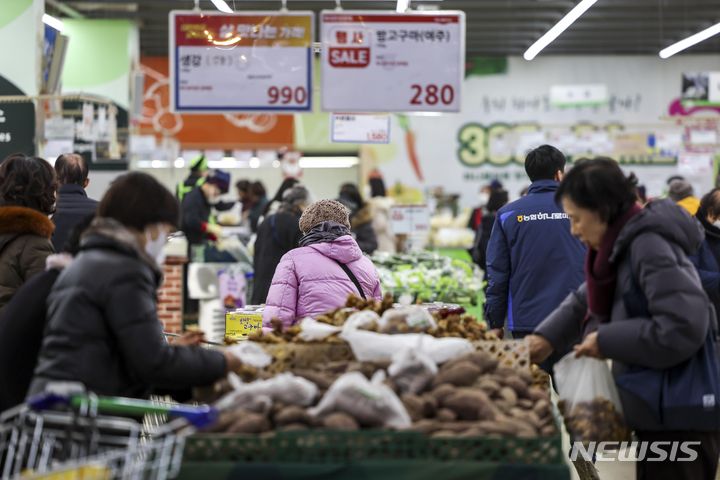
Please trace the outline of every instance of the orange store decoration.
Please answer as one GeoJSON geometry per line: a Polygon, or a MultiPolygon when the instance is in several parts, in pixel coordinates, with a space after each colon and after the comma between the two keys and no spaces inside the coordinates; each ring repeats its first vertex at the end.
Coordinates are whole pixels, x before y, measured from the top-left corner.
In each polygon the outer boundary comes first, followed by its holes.
{"type": "Polygon", "coordinates": [[[167,136],[176,138],[184,149],[267,149],[292,148],[294,139],[293,115],[258,114],[195,114],[191,115],[171,113],[169,106],[169,96],[170,92],[168,76],[169,68],[167,57],[142,57],[141,62],[141,69],[145,77],[143,112],[139,121],[142,134],[154,134],[159,138],[167,136]]]}

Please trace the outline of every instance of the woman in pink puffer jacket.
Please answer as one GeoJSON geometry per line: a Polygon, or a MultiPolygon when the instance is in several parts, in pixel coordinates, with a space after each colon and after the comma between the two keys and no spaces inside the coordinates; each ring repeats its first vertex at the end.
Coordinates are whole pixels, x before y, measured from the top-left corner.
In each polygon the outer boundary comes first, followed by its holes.
{"type": "Polygon", "coordinates": [[[300,242],[300,246],[284,255],[276,269],[268,295],[263,316],[264,325],[269,326],[272,319],[279,318],[285,327],[307,316],[318,315],[343,306],[351,293],[369,298],[382,299],[379,276],[371,260],[364,256],[351,234],[348,209],[338,201],[322,200],[309,206],[300,217],[300,229],[304,235],[300,242]],[[358,291],[357,283],[362,291],[358,291]]]}

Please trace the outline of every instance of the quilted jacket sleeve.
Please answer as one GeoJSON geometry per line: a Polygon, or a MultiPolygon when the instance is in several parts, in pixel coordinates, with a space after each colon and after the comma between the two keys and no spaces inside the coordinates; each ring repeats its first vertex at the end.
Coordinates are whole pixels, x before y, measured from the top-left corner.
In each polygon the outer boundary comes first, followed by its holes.
{"type": "Polygon", "coordinates": [[[284,255],[275,271],[267,298],[266,305],[263,315],[263,322],[264,326],[269,327],[273,319],[277,318],[282,321],[284,326],[289,326],[295,321],[298,295],[298,280],[295,271],[294,258],[289,254],[284,255]]]}

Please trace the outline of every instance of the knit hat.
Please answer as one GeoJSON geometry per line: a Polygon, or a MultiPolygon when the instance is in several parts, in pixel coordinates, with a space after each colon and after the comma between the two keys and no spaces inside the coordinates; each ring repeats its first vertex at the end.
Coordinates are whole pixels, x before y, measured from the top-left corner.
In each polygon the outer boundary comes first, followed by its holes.
{"type": "Polygon", "coordinates": [[[350,229],[349,214],[349,210],[340,202],[332,200],[321,200],[312,204],[305,209],[299,221],[299,227],[303,234],[307,234],[315,226],[324,222],[329,221],[344,225],[350,229]]]}
{"type": "Polygon", "coordinates": [[[231,178],[229,173],[221,170],[216,170],[207,178],[206,182],[209,184],[212,184],[216,186],[220,189],[221,193],[224,194],[228,192],[231,178]]]}
{"type": "Polygon", "coordinates": [[[672,200],[676,202],[680,201],[690,196],[693,196],[694,192],[692,185],[686,180],[677,179],[672,181],[669,185],[668,197],[672,200]]]}

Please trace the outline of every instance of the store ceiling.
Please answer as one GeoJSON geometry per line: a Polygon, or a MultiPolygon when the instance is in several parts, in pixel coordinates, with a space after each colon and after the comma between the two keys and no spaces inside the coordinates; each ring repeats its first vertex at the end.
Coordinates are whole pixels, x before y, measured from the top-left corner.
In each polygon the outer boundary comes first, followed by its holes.
{"type": "MultiPolygon", "coordinates": [[[[599,0],[595,5],[541,54],[657,54],[662,48],[720,21],[720,0],[599,0]]],[[[527,48],[570,10],[577,0],[427,0],[411,2],[411,6],[434,7],[462,10],[467,13],[467,56],[491,56],[522,55],[527,48]]],[[[193,0],[138,0],[134,2],[113,0],[47,0],[47,12],[64,18],[68,13],[66,9],[58,9],[58,5],[70,7],[87,18],[119,18],[138,20],[140,27],[142,55],[166,55],[168,40],[168,12],[173,9],[191,9],[193,0]]],[[[229,5],[238,10],[274,10],[280,7],[280,0],[227,0],[229,5]]],[[[394,10],[395,1],[341,0],[345,9],[375,9],[394,10]]],[[[335,0],[316,1],[288,0],[290,10],[316,10],[335,8],[335,0]]],[[[720,53],[720,35],[687,50],[687,53],[720,53]]],[[[210,0],[200,0],[201,8],[215,10],[210,0]]]]}

